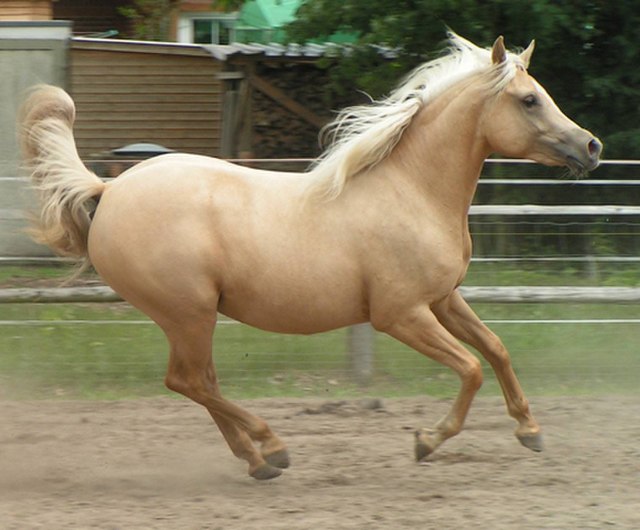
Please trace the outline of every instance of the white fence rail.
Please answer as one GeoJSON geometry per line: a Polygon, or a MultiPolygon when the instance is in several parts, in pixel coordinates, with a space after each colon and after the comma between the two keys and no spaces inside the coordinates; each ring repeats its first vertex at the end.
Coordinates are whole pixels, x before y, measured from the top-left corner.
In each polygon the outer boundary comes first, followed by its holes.
{"type": "MultiPolygon", "coordinates": [[[[470,303],[565,303],[640,304],[640,287],[552,287],[519,285],[515,286],[464,286],[459,289],[470,303]]],[[[491,216],[505,216],[530,217],[532,223],[543,217],[583,216],[622,217],[629,220],[631,237],[636,230],[640,237],[640,222],[628,218],[640,217],[640,205],[594,204],[480,204],[472,206],[469,213],[476,220],[491,216]]],[[[86,287],[14,289],[0,289],[0,304],[121,302],[120,297],[107,286],[86,287]]],[[[596,179],[574,180],[525,177],[527,178],[482,178],[479,183],[480,187],[503,186],[547,186],[555,188],[562,186],[602,188],[606,186],[616,186],[624,188],[627,198],[640,195],[640,179],[596,179]]],[[[369,324],[350,327],[346,345],[353,374],[358,381],[366,383],[373,372],[373,333],[369,324]]],[[[473,262],[519,263],[524,262],[553,262],[633,264],[640,263],[640,256],[543,256],[481,256],[472,258],[473,262]]],[[[601,319],[527,320],[498,320],[485,322],[504,324],[637,324],[639,319],[605,319],[601,319]]],[[[30,265],[64,263],[70,261],[61,258],[0,256],[0,265],[30,265]]],[[[81,325],[86,323],[140,325],[152,324],[147,320],[122,321],[112,320],[106,321],[61,320],[44,322],[48,325],[81,325]]],[[[252,159],[234,161],[252,165],[286,164],[307,165],[311,159],[252,159]]],[[[636,172],[640,165],[640,160],[610,160],[602,162],[604,166],[625,166],[636,172]]],[[[39,326],[39,320],[0,320],[0,326],[39,326]]],[[[492,159],[487,161],[489,166],[497,164],[529,165],[532,161],[492,159]]],[[[221,320],[220,324],[236,324],[232,321],[221,320]]],[[[8,177],[4,179],[23,180],[19,177],[8,177]]]]}
{"type": "MultiPolygon", "coordinates": [[[[555,287],[515,286],[513,287],[460,287],[461,292],[469,302],[503,303],[640,303],[640,288],[626,287],[555,287]]],[[[117,302],[122,299],[108,287],[94,287],[33,289],[10,289],[0,290],[0,303],[50,303],[89,302],[117,302]]],[[[352,376],[355,381],[364,386],[370,382],[374,373],[374,351],[375,335],[372,327],[368,323],[349,327],[346,343],[346,352],[352,376]]],[[[71,322],[59,321],[24,321],[9,320],[0,322],[0,326],[12,326],[65,325],[98,324],[94,321],[75,320],[71,322]]],[[[527,320],[527,324],[538,323],[607,323],[612,324],[640,322],[636,319],[588,319],[584,320],[574,319],[565,321],[553,320],[527,320]]],[[[100,325],[118,324],[135,325],[146,325],[152,322],[143,320],[134,321],[99,321],[100,325]]],[[[510,321],[500,320],[494,322],[503,324],[510,321]]],[[[221,320],[225,325],[234,321],[221,320]]],[[[513,323],[526,323],[514,319],[513,323]]]]}
{"type": "Polygon", "coordinates": [[[469,212],[471,216],[484,215],[523,215],[527,216],[570,215],[640,215],[640,206],[604,205],[537,205],[533,204],[501,205],[493,204],[495,205],[472,205],[469,212]]]}
{"type": "MultiPolygon", "coordinates": [[[[640,287],[604,287],[522,286],[463,286],[458,288],[467,301],[474,303],[640,303],[640,287]]],[[[89,287],[43,288],[18,288],[0,289],[0,303],[82,303],[119,302],[123,301],[110,287],[104,286],[89,287]]]]}

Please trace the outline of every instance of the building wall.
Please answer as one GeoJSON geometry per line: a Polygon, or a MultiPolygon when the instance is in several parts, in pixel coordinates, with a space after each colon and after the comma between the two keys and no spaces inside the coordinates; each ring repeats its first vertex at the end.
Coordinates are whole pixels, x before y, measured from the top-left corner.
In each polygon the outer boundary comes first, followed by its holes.
{"type": "Polygon", "coordinates": [[[0,0],[0,20],[5,21],[37,21],[50,20],[52,17],[52,4],[51,0],[0,0]]]}
{"type": "Polygon", "coordinates": [[[26,212],[33,209],[35,197],[20,169],[20,155],[17,143],[17,113],[25,91],[33,85],[40,83],[50,83],[65,87],[67,82],[67,50],[70,33],[69,25],[61,22],[47,21],[21,22],[0,21],[0,116],[0,256],[30,256],[51,255],[46,247],[33,243],[24,231],[27,226],[26,212]]]}
{"type": "Polygon", "coordinates": [[[79,152],[82,157],[93,158],[105,156],[113,149],[140,142],[156,143],[174,150],[215,156],[219,154],[220,145],[222,84],[217,75],[222,64],[200,47],[138,42],[122,42],[93,39],[74,39],[71,46],[71,78],[70,89],[77,106],[77,118],[75,132],[79,152]]]}
{"type": "Polygon", "coordinates": [[[53,18],[61,20],[68,20],[73,22],[73,34],[78,35],[85,35],[103,33],[116,30],[120,38],[129,37],[131,32],[130,21],[120,13],[120,9],[131,4],[131,0],[56,0],[53,4],[53,18]]]}

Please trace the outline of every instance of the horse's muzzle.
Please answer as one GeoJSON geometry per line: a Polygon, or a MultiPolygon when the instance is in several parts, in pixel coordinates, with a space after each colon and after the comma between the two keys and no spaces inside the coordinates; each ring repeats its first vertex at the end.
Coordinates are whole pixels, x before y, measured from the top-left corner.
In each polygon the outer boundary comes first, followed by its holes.
{"type": "Polygon", "coordinates": [[[565,158],[565,163],[572,171],[580,173],[591,171],[598,167],[603,146],[600,140],[584,129],[577,129],[568,134],[565,142],[560,148],[565,158]]]}

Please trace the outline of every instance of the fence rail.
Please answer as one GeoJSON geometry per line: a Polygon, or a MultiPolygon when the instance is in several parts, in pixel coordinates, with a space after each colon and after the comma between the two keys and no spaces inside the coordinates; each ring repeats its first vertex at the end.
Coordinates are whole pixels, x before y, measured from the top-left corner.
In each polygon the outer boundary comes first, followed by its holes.
{"type": "MultiPolygon", "coordinates": [[[[0,326],[15,327],[42,327],[67,326],[156,326],[156,323],[151,320],[93,319],[49,319],[45,320],[25,319],[11,319],[9,320],[0,320],[0,326]]],[[[640,324],[640,318],[591,318],[569,319],[555,319],[537,318],[535,319],[483,319],[484,323],[490,325],[496,324],[503,325],[578,325],[582,324],[587,325],[634,324],[640,324]]],[[[215,326],[237,325],[245,325],[237,320],[219,319],[215,326]]]]}
{"type": "MultiPolygon", "coordinates": [[[[636,263],[640,262],[640,256],[599,256],[595,255],[567,256],[563,255],[561,256],[476,256],[471,257],[471,262],[483,263],[496,262],[503,262],[507,263],[512,262],[562,262],[591,263],[595,262],[602,263],[636,263]]],[[[4,265],[13,266],[33,266],[37,265],[48,266],[71,265],[75,263],[75,259],[54,256],[44,257],[18,256],[0,256],[0,266],[4,265]]]]}
{"type": "MultiPolygon", "coordinates": [[[[634,271],[640,260],[635,235],[640,235],[640,209],[633,190],[640,186],[638,175],[640,160],[605,160],[602,165],[612,167],[627,166],[630,170],[628,179],[618,177],[628,173],[616,170],[614,179],[568,179],[535,178],[526,167],[535,163],[525,160],[489,159],[487,166],[491,175],[499,172],[491,170],[498,164],[523,165],[523,178],[495,178],[484,176],[480,180],[479,201],[485,196],[496,202],[509,202],[509,195],[500,195],[497,186],[513,187],[538,186],[556,190],[555,202],[573,202],[574,197],[567,186],[580,187],[581,193],[590,187],[598,192],[583,194],[587,203],[592,195],[599,202],[625,202],[633,204],[479,204],[472,206],[469,211],[479,243],[483,237],[490,252],[471,258],[474,263],[550,263],[549,267],[558,267],[552,263],[590,264],[611,263],[616,268],[634,271]],[[523,237],[539,234],[555,237],[557,233],[564,237],[599,237],[601,241],[610,237],[626,237],[620,240],[631,244],[616,247],[554,246],[551,252],[528,256],[517,246],[523,237]],[[510,217],[511,229],[509,233],[494,230],[494,224],[503,223],[502,218],[510,217]],[[618,195],[605,195],[606,186],[617,186],[618,195]],[[603,248],[603,254],[612,253],[629,255],[596,255],[603,248]],[[523,254],[508,255],[514,248],[523,254]],[[589,228],[575,229],[579,222],[589,228]],[[512,239],[499,239],[506,234],[512,239]],[[575,255],[561,255],[564,251],[575,255]]],[[[461,286],[460,292],[470,303],[518,303],[640,304],[640,287],[560,287],[518,285],[514,286],[461,286]]],[[[107,286],[88,287],[0,289],[0,304],[61,303],[118,303],[122,299],[107,286]]],[[[367,383],[373,372],[373,331],[369,325],[359,325],[348,329],[346,345],[347,355],[353,377],[362,384],[367,383]]],[[[32,319],[14,320],[0,320],[0,325],[6,329],[13,325],[45,330],[47,326],[115,325],[144,326],[154,324],[148,320],[55,320],[41,321],[32,319]]],[[[634,325],[640,323],[638,318],[586,318],[580,319],[515,319],[485,320],[487,324],[564,325],[606,324],[613,325],[634,325]]],[[[43,265],[71,263],[67,258],[0,256],[0,265],[43,265]]],[[[302,167],[311,163],[311,159],[274,159],[231,160],[235,162],[251,165],[302,167]]],[[[616,315],[613,309],[608,316],[637,316],[631,312],[616,315]]],[[[551,202],[543,188],[540,202],[551,202]]],[[[220,324],[235,325],[234,321],[220,320],[220,324]]],[[[25,180],[21,177],[8,177],[3,180],[25,180]]],[[[537,241],[529,246],[537,253],[537,241]]]]}
{"type": "MultiPolygon", "coordinates": [[[[519,286],[513,287],[495,286],[493,287],[459,287],[463,295],[469,302],[502,303],[640,303],[640,288],[626,287],[557,287],[519,286]]],[[[55,303],[88,302],[118,302],[122,299],[111,289],[105,286],[27,289],[17,288],[0,290],[0,303],[55,303]]],[[[374,372],[374,330],[369,324],[360,324],[349,328],[346,341],[346,351],[352,377],[361,385],[366,385],[370,382],[374,372]]],[[[63,321],[6,320],[0,322],[0,326],[43,326],[89,324],[93,321],[74,320],[67,322],[63,321]]],[[[610,324],[627,324],[640,322],[638,319],[574,319],[565,321],[572,324],[606,322],[610,324]]],[[[103,325],[111,324],[146,325],[151,321],[114,321],[103,320],[92,323],[103,325]]],[[[535,320],[528,319],[526,323],[543,323],[535,320]]],[[[545,323],[560,323],[555,320],[544,320],[545,323]]],[[[510,321],[499,320],[494,322],[502,324],[510,321]]],[[[221,320],[225,325],[234,321],[221,320]]],[[[514,319],[513,323],[525,323],[514,319]]]]}
{"type": "MultiPolygon", "coordinates": [[[[517,286],[461,286],[459,290],[466,300],[473,303],[636,303],[640,302],[640,287],[609,287],[517,286]]],[[[41,288],[18,288],[0,289],[0,303],[89,303],[122,302],[122,298],[109,287],[105,286],[93,287],[41,288]]]]}
{"type": "Polygon", "coordinates": [[[492,205],[472,205],[470,209],[469,214],[473,216],[482,215],[510,215],[543,216],[590,215],[640,215],[640,206],[608,205],[538,205],[530,204],[502,205],[494,204],[492,205]]]}

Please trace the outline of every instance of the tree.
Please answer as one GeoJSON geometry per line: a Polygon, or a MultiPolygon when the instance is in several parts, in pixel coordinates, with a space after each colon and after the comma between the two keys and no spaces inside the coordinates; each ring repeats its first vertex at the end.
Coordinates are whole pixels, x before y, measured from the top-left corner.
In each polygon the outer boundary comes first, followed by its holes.
{"type": "Polygon", "coordinates": [[[119,14],[130,19],[133,34],[132,37],[143,40],[155,40],[164,41],[168,40],[170,19],[170,15],[176,4],[176,0],[133,0],[132,5],[126,6],[118,7],[119,14]]]}
{"type": "MultiPolygon", "coordinates": [[[[168,40],[172,13],[178,6],[180,0],[133,0],[132,5],[123,6],[118,8],[118,13],[130,19],[132,26],[133,37],[142,40],[168,40]]],[[[244,4],[244,0],[211,0],[210,4],[212,9],[216,8],[225,11],[233,11],[238,9],[244,4]]]]}
{"type": "Polygon", "coordinates": [[[531,0],[527,1],[497,0],[478,2],[471,0],[370,0],[364,3],[359,0],[306,0],[298,10],[297,20],[288,27],[290,40],[300,42],[311,40],[322,41],[337,31],[352,33],[356,41],[350,53],[325,59],[324,64],[329,66],[333,82],[327,89],[335,97],[357,88],[377,97],[389,91],[406,72],[442,50],[446,27],[481,45],[489,46],[498,35],[504,35],[511,47],[524,47],[535,37],[537,48],[530,71],[547,89],[568,115],[603,138],[608,158],[640,158],[640,62],[637,29],[640,24],[640,2],[608,2],[604,0],[571,0],[564,2],[549,0],[531,0]],[[373,45],[384,46],[397,52],[393,59],[383,59],[373,45]]]}

